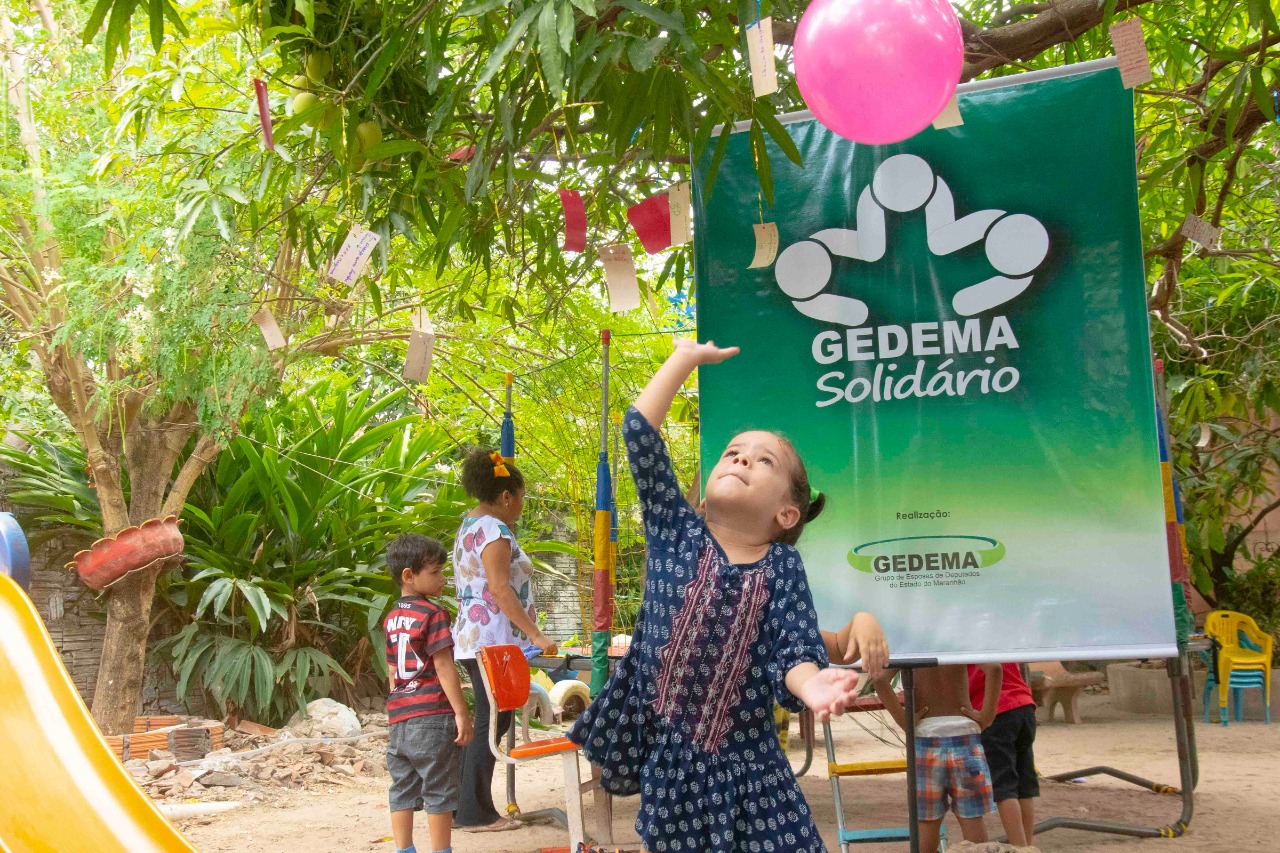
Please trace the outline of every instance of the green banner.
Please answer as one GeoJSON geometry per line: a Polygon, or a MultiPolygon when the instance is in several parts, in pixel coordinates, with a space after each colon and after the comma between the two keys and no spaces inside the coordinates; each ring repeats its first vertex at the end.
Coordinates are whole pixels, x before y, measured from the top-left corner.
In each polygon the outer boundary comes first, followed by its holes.
{"type": "Polygon", "coordinates": [[[1170,656],[1176,654],[1138,211],[1132,97],[1113,67],[1052,77],[1025,75],[960,88],[961,127],[928,130],[896,146],[859,146],[836,135],[803,113],[783,121],[805,164],[797,167],[767,135],[776,203],[764,205],[748,132],[733,132],[710,189],[707,178],[710,155],[694,168],[695,252],[699,338],[742,347],[740,356],[700,372],[702,456],[715,460],[732,435],[746,429],[775,429],[793,440],[829,508],[805,533],[800,545],[822,624],[835,629],[858,610],[871,610],[884,624],[894,653],[963,661],[1170,656]],[[778,255],[772,265],[751,269],[761,219],[778,227],[778,255]]]}

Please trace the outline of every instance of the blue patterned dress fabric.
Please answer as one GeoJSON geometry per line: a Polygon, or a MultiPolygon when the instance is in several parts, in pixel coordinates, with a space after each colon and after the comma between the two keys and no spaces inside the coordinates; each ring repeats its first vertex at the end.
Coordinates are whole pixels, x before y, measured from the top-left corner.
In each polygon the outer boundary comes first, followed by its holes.
{"type": "Polygon", "coordinates": [[[733,565],[680,491],[662,436],[633,407],[624,419],[623,434],[646,528],[647,574],[641,614],[631,647],[605,686],[568,735],[602,771],[602,785],[615,795],[641,794],[636,829],[649,853],[800,853],[826,850],[778,739],[773,719],[774,700],[796,712],[804,706],[785,686],[786,673],[801,662],[828,663],[801,559],[795,547],[775,542],[761,560],[749,565],[733,565]]]}

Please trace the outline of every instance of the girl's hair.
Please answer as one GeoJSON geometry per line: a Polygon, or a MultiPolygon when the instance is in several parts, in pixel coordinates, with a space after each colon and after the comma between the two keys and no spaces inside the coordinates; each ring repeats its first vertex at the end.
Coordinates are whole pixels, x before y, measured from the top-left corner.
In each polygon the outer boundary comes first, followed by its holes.
{"type": "Polygon", "coordinates": [[[783,446],[791,458],[789,468],[790,491],[789,498],[800,511],[800,518],[796,525],[782,532],[777,541],[795,546],[807,523],[817,518],[825,507],[826,495],[812,491],[806,468],[798,452],[789,439],[779,433],[771,432],[783,446]]]}
{"type": "Polygon", "coordinates": [[[464,489],[469,496],[482,503],[491,503],[497,501],[506,490],[515,494],[525,488],[524,478],[512,461],[495,462],[494,457],[498,454],[478,447],[469,453],[464,460],[462,470],[461,482],[464,489]]]}

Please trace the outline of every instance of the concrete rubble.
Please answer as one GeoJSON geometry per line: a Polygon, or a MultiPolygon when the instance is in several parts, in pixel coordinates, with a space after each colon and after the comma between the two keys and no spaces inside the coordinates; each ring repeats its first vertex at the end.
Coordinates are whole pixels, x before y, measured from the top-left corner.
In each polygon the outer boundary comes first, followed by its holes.
{"type": "Polygon", "coordinates": [[[152,750],[147,757],[125,761],[125,768],[154,800],[165,802],[265,801],[286,790],[314,790],[355,785],[360,777],[371,778],[386,775],[386,714],[359,715],[361,739],[347,742],[294,743],[290,741],[322,736],[311,720],[278,730],[247,721],[225,731],[225,748],[207,754],[199,763],[180,765],[169,751],[152,750]],[[252,751],[279,744],[260,753],[252,751]]]}

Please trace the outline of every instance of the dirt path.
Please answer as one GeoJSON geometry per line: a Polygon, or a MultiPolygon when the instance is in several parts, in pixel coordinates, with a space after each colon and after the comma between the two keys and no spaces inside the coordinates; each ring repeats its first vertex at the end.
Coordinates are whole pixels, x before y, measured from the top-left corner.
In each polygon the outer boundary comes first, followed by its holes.
{"type": "MultiPolygon", "coordinates": [[[[1280,724],[1234,723],[1228,727],[1198,724],[1201,776],[1190,834],[1179,840],[1126,838],[1057,829],[1037,839],[1042,850],[1075,853],[1164,850],[1174,853],[1230,853],[1279,850],[1274,785],[1280,774],[1280,724]]],[[[268,853],[347,853],[351,851],[390,851],[385,781],[362,781],[354,787],[328,792],[292,792],[273,802],[240,809],[182,827],[202,853],[249,851],[268,853]]],[[[1112,711],[1105,696],[1088,696],[1081,702],[1085,722],[1071,727],[1058,722],[1040,726],[1036,760],[1042,773],[1056,773],[1104,763],[1170,785],[1178,785],[1172,722],[1166,718],[1129,715],[1112,711]]],[[[1092,776],[1083,784],[1045,783],[1038,815],[1061,815],[1162,826],[1178,819],[1180,799],[1158,795],[1110,779],[1092,776]]],[[[902,825],[905,818],[905,789],[902,775],[845,781],[846,818],[853,827],[902,825]]],[[[531,853],[545,846],[566,845],[566,834],[556,827],[533,826],[514,832],[481,835],[454,833],[456,853],[531,853]]],[[[870,714],[840,720],[835,728],[838,758],[845,761],[899,756],[901,751],[877,739],[892,740],[894,735],[870,714]]],[[[559,762],[547,760],[520,769],[519,800],[525,811],[562,804],[559,762]]],[[[834,851],[835,822],[831,791],[824,760],[815,760],[815,769],[800,781],[820,827],[834,851]]],[[[634,840],[635,798],[615,800],[615,831],[619,844],[634,840]]],[[[861,845],[861,853],[905,850],[905,845],[861,845]]],[[[494,792],[502,797],[501,773],[494,792]]],[[[999,831],[994,815],[988,825],[999,831]]]]}

